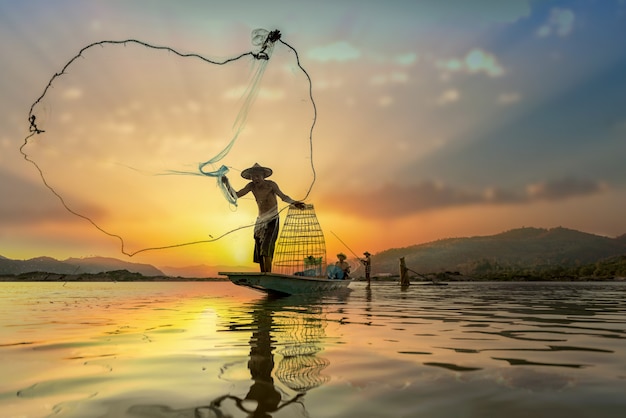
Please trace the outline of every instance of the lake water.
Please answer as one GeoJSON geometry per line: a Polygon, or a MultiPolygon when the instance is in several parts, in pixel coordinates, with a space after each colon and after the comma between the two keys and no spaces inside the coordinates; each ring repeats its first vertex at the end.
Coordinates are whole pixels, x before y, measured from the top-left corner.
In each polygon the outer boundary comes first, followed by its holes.
{"type": "Polygon", "coordinates": [[[626,417],[626,283],[452,283],[447,286],[412,285],[404,291],[395,283],[351,283],[351,291],[312,299],[296,298],[267,299],[263,294],[225,282],[137,283],[0,283],[0,417],[152,418],[293,417],[362,417],[530,418],[626,417]]]}

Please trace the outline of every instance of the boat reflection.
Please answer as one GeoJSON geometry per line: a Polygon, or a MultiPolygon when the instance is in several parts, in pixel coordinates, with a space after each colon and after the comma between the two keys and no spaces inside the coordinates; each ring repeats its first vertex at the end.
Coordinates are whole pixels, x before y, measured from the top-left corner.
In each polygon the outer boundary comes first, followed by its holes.
{"type": "Polygon", "coordinates": [[[307,417],[303,400],[306,392],[325,383],[329,379],[322,372],[330,362],[317,354],[321,351],[321,341],[324,337],[325,322],[321,305],[310,297],[292,296],[281,298],[268,297],[252,306],[252,324],[237,325],[231,324],[228,328],[233,331],[240,331],[242,327],[250,326],[252,333],[250,340],[250,353],[247,365],[252,383],[246,394],[242,396],[227,394],[212,401],[210,405],[196,409],[196,417],[217,417],[228,416],[225,411],[230,403],[250,417],[271,417],[271,414],[291,405],[298,406],[289,412],[291,416],[299,413],[307,417]]]}

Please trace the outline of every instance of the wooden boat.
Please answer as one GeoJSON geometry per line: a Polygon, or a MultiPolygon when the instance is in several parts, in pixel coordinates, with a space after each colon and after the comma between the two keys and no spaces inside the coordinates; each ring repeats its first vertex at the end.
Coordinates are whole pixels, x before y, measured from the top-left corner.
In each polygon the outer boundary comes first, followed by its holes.
{"type": "Polygon", "coordinates": [[[307,204],[302,207],[290,206],[279,236],[276,245],[271,273],[265,272],[219,272],[220,275],[227,276],[232,283],[277,295],[311,295],[320,293],[347,289],[351,280],[341,280],[329,279],[326,274],[327,270],[326,251],[324,235],[318,221],[312,204],[307,204]]]}
{"type": "Polygon", "coordinates": [[[219,272],[218,275],[228,276],[232,283],[265,292],[270,294],[287,295],[293,295],[316,294],[323,292],[339,291],[348,288],[349,283],[353,280],[333,280],[321,277],[311,277],[291,275],[276,273],[246,272],[219,272]]]}

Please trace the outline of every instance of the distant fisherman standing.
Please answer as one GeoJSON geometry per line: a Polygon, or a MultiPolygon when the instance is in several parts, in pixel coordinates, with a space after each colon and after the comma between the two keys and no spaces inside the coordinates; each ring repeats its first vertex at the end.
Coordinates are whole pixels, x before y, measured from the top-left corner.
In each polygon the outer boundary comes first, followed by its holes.
{"type": "MultiPolygon", "coordinates": [[[[276,196],[278,196],[285,202],[293,205],[300,209],[304,209],[304,203],[296,201],[283,193],[275,182],[265,179],[272,175],[273,171],[269,168],[260,166],[257,162],[253,166],[242,171],[241,176],[246,179],[251,180],[245,187],[235,193],[238,198],[246,195],[247,193],[252,192],[258,205],[258,216],[254,230],[254,236],[255,244],[253,261],[260,264],[260,268],[261,272],[271,272],[271,268],[275,245],[278,235],[279,224],[278,205],[276,196]]],[[[230,185],[227,177],[223,175],[222,180],[225,186],[230,189],[230,185]]]]}
{"type": "Polygon", "coordinates": [[[370,282],[371,266],[371,257],[370,259],[371,254],[367,251],[363,253],[366,258],[364,259],[360,259],[361,263],[363,263],[363,264],[365,268],[365,277],[368,283],[370,282]]]}

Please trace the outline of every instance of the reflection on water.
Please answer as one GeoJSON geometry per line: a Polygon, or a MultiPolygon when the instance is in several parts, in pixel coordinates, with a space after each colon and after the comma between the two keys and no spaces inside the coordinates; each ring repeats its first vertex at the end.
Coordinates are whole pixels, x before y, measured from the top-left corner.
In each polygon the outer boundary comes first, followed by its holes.
{"type": "Polygon", "coordinates": [[[447,286],[410,286],[403,289],[395,283],[353,283],[351,292],[306,299],[292,297],[275,299],[226,283],[128,283],[2,284],[0,295],[0,357],[4,377],[0,381],[0,415],[4,417],[106,418],[311,417],[512,417],[622,417],[626,401],[626,283],[452,283],[447,286]]]}
{"type": "MultiPolygon", "coordinates": [[[[197,408],[197,411],[212,411],[218,416],[224,415],[221,409],[225,400],[232,400],[238,409],[246,413],[251,417],[267,417],[293,403],[298,402],[304,411],[304,403],[300,400],[307,391],[324,383],[328,378],[321,373],[329,361],[317,355],[322,350],[321,345],[324,334],[323,313],[317,298],[306,298],[293,296],[282,298],[267,298],[252,306],[252,324],[228,324],[228,330],[233,331],[250,328],[252,335],[250,341],[250,353],[247,365],[253,382],[244,398],[230,394],[219,397],[208,406],[197,408]],[[274,384],[274,374],[283,385],[294,393],[289,395],[274,384]],[[276,368],[274,352],[277,346],[280,359],[276,368]],[[247,399],[254,401],[253,405],[246,406],[247,399]]],[[[290,416],[294,416],[294,410],[290,416]]]]}

